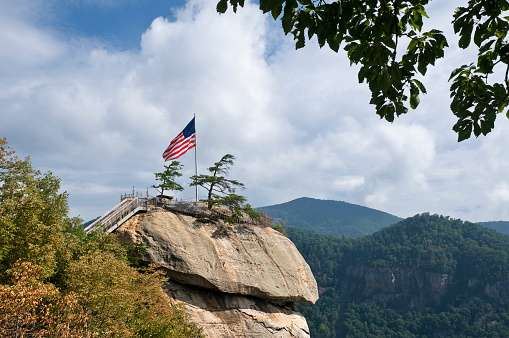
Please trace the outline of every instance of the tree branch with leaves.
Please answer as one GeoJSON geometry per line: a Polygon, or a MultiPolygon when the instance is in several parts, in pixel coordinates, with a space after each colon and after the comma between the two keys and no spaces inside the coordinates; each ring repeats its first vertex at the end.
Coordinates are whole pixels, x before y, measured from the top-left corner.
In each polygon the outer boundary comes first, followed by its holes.
{"type": "MultiPolygon", "coordinates": [[[[449,46],[441,30],[422,31],[424,19],[429,17],[424,8],[430,0],[339,0],[335,1],[313,0],[259,0],[259,9],[265,13],[270,13],[275,20],[280,20],[285,34],[292,34],[296,42],[296,49],[303,48],[306,42],[316,36],[319,46],[327,45],[337,53],[343,43],[351,64],[359,64],[358,81],[367,83],[371,92],[371,101],[380,117],[392,123],[395,117],[408,113],[408,107],[416,109],[420,102],[420,94],[426,94],[426,88],[416,77],[426,74],[428,67],[444,56],[444,49],[449,46]]],[[[468,48],[473,35],[478,51],[477,63],[458,67],[451,74],[451,110],[458,120],[453,129],[458,135],[458,142],[470,138],[473,132],[474,136],[485,135],[493,129],[497,115],[504,112],[509,117],[509,43],[507,39],[509,20],[505,13],[509,8],[509,0],[469,0],[465,7],[458,7],[452,23],[455,33],[460,35],[459,48],[468,48]],[[498,65],[507,76],[501,81],[490,84],[488,79],[498,65]]],[[[244,7],[245,0],[220,0],[217,5],[217,12],[225,13],[230,5],[235,13],[239,6],[244,7]]]]}

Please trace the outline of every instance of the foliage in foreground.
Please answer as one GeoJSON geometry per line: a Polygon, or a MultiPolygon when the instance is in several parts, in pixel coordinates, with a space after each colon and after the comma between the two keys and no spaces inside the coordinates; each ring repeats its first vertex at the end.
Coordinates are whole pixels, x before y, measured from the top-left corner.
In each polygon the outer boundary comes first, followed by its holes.
{"type": "MultiPolygon", "coordinates": [[[[359,64],[358,81],[367,83],[371,93],[370,103],[376,107],[376,114],[392,123],[394,118],[408,112],[408,105],[415,110],[420,102],[420,94],[426,94],[426,88],[417,78],[426,74],[428,67],[444,56],[448,43],[442,32],[432,27],[427,31],[423,31],[425,21],[429,18],[425,8],[430,0],[336,0],[332,1],[314,0],[259,0],[259,9],[265,13],[270,13],[275,20],[280,19],[284,33],[294,35],[297,49],[305,46],[306,41],[315,37],[321,48],[326,44],[337,53],[343,43],[351,64],[359,64]]],[[[464,4],[456,9],[452,23],[455,32],[459,37],[457,46],[464,50],[473,42],[478,52],[477,60],[467,65],[459,65],[451,72],[450,81],[451,110],[457,119],[453,129],[458,135],[458,142],[467,139],[473,134],[477,137],[481,134],[485,135],[493,129],[497,115],[504,112],[509,119],[509,45],[508,37],[509,25],[509,0],[463,0],[464,4]],[[501,75],[493,79],[496,73],[501,75]]],[[[217,7],[218,13],[225,13],[230,5],[234,12],[245,4],[245,0],[218,0],[217,7]]]]}
{"type": "Polygon", "coordinates": [[[114,236],[101,233],[84,234],[81,220],[68,217],[67,193],[59,193],[60,180],[50,173],[43,173],[32,168],[29,158],[19,160],[8,147],[5,139],[0,139],[0,336],[7,337],[190,337],[199,336],[199,330],[188,322],[184,313],[179,307],[170,305],[168,297],[161,289],[164,278],[155,269],[129,265],[128,247],[119,243],[114,236]]]}

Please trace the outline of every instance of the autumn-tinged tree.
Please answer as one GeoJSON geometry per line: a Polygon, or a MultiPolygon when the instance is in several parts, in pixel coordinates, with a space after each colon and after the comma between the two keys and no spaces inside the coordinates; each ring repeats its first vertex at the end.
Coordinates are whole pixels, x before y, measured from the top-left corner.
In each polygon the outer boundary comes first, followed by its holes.
{"type": "Polygon", "coordinates": [[[129,261],[126,254],[127,248],[118,242],[114,236],[101,233],[95,233],[83,244],[81,256],[77,260],[70,262],[63,278],[63,283],[66,289],[75,293],[88,312],[90,330],[101,336],[116,337],[135,337],[139,336],[156,337],[180,337],[199,336],[199,329],[187,322],[185,313],[177,307],[169,305],[169,299],[161,289],[164,279],[162,273],[153,266],[141,273],[135,268],[128,265],[129,261]]]}
{"type": "Polygon", "coordinates": [[[59,193],[60,185],[60,180],[49,172],[45,174],[33,168],[29,158],[19,159],[8,146],[6,139],[0,139],[0,274],[19,260],[29,261],[42,267],[41,277],[46,278],[54,273],[57,265],[56,257],[57,251],[62,247],[62,230],[68,226],[70,221],[67,217],[68,208],[66,192],[59,193]]]}
{"type": "Polygon", "coordinates": [[[40,280],[42,268],[29,262],[18,262],[9,270],[12,285],[0,285],[0,337],[87,337],[87,315],[83,307],[79,303],[75,293],[62,293],[52,284],[44,284],[40,280]]]}
{"type": "Polygon", "coordinates": [[[59,193],[60,180],[49,173],[44,174],[32,168],[29,158],[19,160],[8,146],[6,139],[0,139],[0,337],[200,337],[200,330],[190,323],[181,308],[170,305],[167,295],[162,290],[164,279],[161,272],[151,269],[138,269],[131,266],[126,246],[119,243],[115,236],[97,232],[87,235],[79,218],[68,218],[67,193],[59,193]]]}
{"type": "Polygon", "coordinates": [[[93,251],[81,257],[70,265],[66,275],[66,281],[68,288],[78,295],[80,301],[89,312],[90,328],[96,335],[110,337],[136,337],[138,332],[159,331],[169,333],[165,336],[178,336],[177,333],[197,333],[196,328],[181,321],[179,326],[174,319],[185,316],[181,310],[169,306],[168,299],[161,291],[162,282],[158,274],[150,273],[141,274],[133,268],[128,265],[126,261],[120,260],[112,253],[97,251],[93,251]]]}

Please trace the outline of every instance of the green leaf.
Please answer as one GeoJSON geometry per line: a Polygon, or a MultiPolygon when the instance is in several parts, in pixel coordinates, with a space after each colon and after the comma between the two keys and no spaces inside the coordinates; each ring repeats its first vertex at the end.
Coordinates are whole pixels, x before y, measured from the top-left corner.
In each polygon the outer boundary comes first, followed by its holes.
{"type": "Polygon", "coordinates": [[[417,43],[419,42],[419,39],[415,38],[413,39],[412,39],[408,45],[407,50],[411,52],[414,52],[417,47],[417,43]]]}
{"type": "Polygon", "coordinates": [[[386,68],[384,68],[377,78],[377,81],[383,93],[386,93],[387,91],[391,86],[391,80],[389,76],[386,68]]]}
{"type": "Polygon", "coordinates": [[[474,35],[474,43],[479,47],[480,47],[483,40],[483,32],[486,30],[481,28],[483,27],[481,26],[477,26],[474,35]]]}
{"type": "Polygon", "coordinates": [[[417,94],[412,94],[410,97],[410,106],[412,109],[416,109],[418,106],[420,102],[419,95],[417,94]]]}
{"type": "Polygon", "coordinates": [[[454,16],[453,24],[454,32],[457,33],[460,31],[464,24],[467,18],[466,16],[462,16],[462,14],[466,12],[468,10],[465,8],[457,8],[455,13],[454,16]]]}
{"type": "Polygon", "coordinates": [[[383,38],[382,42],[388,47],[392,49],[395,49],[396,47],[396,45],[394,41],[391,36],[387,36],[383,38]]]}
{"type": "Polygon", "coordinates": [[[418,63],[418,67],[417,67],[420,74],[425,75],[427,70],[427,65],[424,61],[422,55],[422,53],[419,57],[418,63]]]}
{"type": "Polygon", "coordinates": [[[419,81],[420,80],[415,79],[412,81],[417,85],[421,92],[426,94],[427,93],[426,90],[425,86],[419,81]]]}
{"type": "Polygon", "coordinates": [[[358,74],[358,82],[361,83],[363,82],[366,77],[365,76],[366,72],[368,71],[368,67],[364,66],[362,66],[359,71],[358,74]]]}
{"type": "Polygon", "coordinates": [[[423,6],[421,5],[420,4],[417,8],[418,13],[427,18],[429,18],[429,17],[426,12],[423,6]]]}
{"type": "Polygon", "coordinates": [[[280,15],[282,11],[282,3],[279,3],[279,4],[273,7],[271,13],[272,16],[275,21],[280,15]]]}
{"type": "Polygon", "coordinates": [[[453,130],[458,133],[458,142],[460,142],[469,138],[470,138],[472,131],[472,122],[470,121],[464,120],[460,120],[453,126],[453,130]]]}
{"type": "Polygon", "coordinates": [[[228,7],[228,3],[227,0],[221,0],[217,3],[216,10],[217,12],[221,14],[224,14],[226,11],[228,7]]]}
{"type": "Polygon", "coordinates": [[[408,112],[408,109],[400,102],[399,101],[396,105],[396,115],[399,116],[408,112]]]}
{"type": "Polygon", "coordinates": [[[481,130],[482,134],[486,136],[492,129],[494,125],[494,118],[493,120],[490,118],[485,119],[487,120],[481,120],[481,130]]]}
{"type": "Polygon", "coordinates": [[[296,45],[296,49],[299,49],[304,47],[305,45],[305,39],[303,35],[300,35],[298,39],[297,40],[296,45]]]}
{"type": "MultiPolygon", "coordinates": [[[[450,88],[450,92],[453,93],[461,84],[461,82],[459,81],[454,81],[450,88]]],[[[451,98],[453,95],[454,94],[451,94],[451,98]]]]}
{"type": "Polygon", "coordinates": [[[331,39],[327,39],[328,44],[331,49],[335,52],[337,53],[339,49],[340,45],[336,39],[334,38],[329,38],[331,39]]]}
{"type": "Polygon", "coordinates": [[[419,93],[419,89],[417,85],[412,81],[411,83],[410,81],[410,94],[413,95],[418,95],[419,93]]]}
{"type": "Polygon", "coordinates": [[[454,69],[451,73],[451,74],[448,81],[449,81],[455,77],[461,72],[462,72],[465,66],[464,64],[462,67],[454,69]]]}
{"type": "Polygon", "coordinates": [[[295,14],[293,9],[297,6],[295,1],[289,0],[287,0],[285,4],[284,10],[283,13],[283,17],[281,18],[283,30],[285,34],[288,34],[291,30],[293,26],[293,18],[295,14]]]}
{"type": "Polygon", "coordinates": [[[382,95],[378,95],[380,96],[372,96],[371,101],[370,99],[370,104],[373,104],[377,106],[377,107],[382,105],[384,103],[385,99],[382,95]]]}
{"type": "Polygon", "coordinates": [[[382,105],[381,113],[382,115],[387,121],[392,123],[394,120],[395,115],[394,117],[395,110],[393,105],[391,104],[387,104],[383,106],[382,105]]]}
{"type": "Polygon", "coordinates": [[[471,40],[471,36],[473,28],[473,20],[469,20],[461,29],[460,34],[460,38],[458,44],[459,48],[466,49],[469,45],[471,40]]]}
{"type": "Polygon", "coordinates": [[[493,68],[493,63],[490,57],[492,53],[487,53],[483,55],[481,55],[478,59],[478,67],[477,72],[483,73],[484,74],[491,73],[493,68]]]}
{"type": "Polygon", "coordinates": [[[482,130],[480,125],[477,123],[473,123],[473,132],[476,137],[477,137],[481,134],[481,130],[482,130]]]}
{"type": "Polygon", "coordinates": [[[261,9],[263,13],[266,13],[272,10],[273,8],[273,1],[271,0],[261,0],[259,1],[259,5],[260,11],[261,9]]]}
{"type": "Polygon", "coordinates": [[[391,73],[392,81],[397,83],[401,83],[402,75],[401,71],[398,64],[394,63],[391,67],[391,73]]]}
{"type": "Polygon", "coordinates": [[[364,56],[364,52],[366,45],[362,44],[364,45],[356,45],[351,47],[353,47],[349,53],[349,57],[352,62],[357,64],[357,63],[361,61],[361,60],[364,56]]]}

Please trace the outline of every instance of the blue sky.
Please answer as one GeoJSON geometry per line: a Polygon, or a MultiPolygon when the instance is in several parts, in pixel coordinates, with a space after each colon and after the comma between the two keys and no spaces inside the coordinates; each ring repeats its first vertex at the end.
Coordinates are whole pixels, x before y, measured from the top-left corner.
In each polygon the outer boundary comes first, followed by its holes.
{"type": "MultiPolygon", "coordinates": [[[[154,172],[162,170],[164,163],[160,154],[196,113],[198,171],[202,172],[228,152],[238,157],[230,175],[246,185],[245,195],[254,207],[281,203],[303,196],[344,201],[371,207],[405,218],[425,211],[473,221],[509,220],[509,121],[502,116],[497,119],[495,131],[487,136],[458,143],[451,128],[456,121],[449,109],[448,75],[456,66],[475,61],[475,52],[458,50],[450,24],[454,10],[463,1],[433,2],[427,7],[431,27],[437,26],[446,32],[451,47],[422,80],[428,90],[419,107],[391,123],[380,120],[369,103],[370,95],[366,85],[357,83],[357,67],[351,67],[343,52],[335,53],[326,48],[320,49],[313,40],[303,49],[295,51],[292,38],[283,36],[279,25],[250,2],[236,13],[216,14],[214,1],[202,0],[174,1],[150,0],[19,0],[0,3],[0,134],[20,156],[30,155],[36,168],[54,172],[62,181],[62,189],[69,193],[71,215],[91,220],[118,203],[121,194],[135,189],[144,193],[155,183],[154,172]]],[[[179,198],[192,200],[195,190],[187,186],[194,171],[194,153],[181,157],[184,168],[180,183],[187,188],[174,194],[179,198]]]]}
{"type": "Polygon", "coordinates": [[[155,18],[160,16],[172,18],[173,9],[185,6],[185,1],[181,0],[127,0],[125,1],[61,1],[53,3],[51,8],[53,12],[52,19],[46,23],[68,35],[79,35],[99,39],[111,47],[121,49],[139,49],[141,34],[145,32],[155,18]]]}

